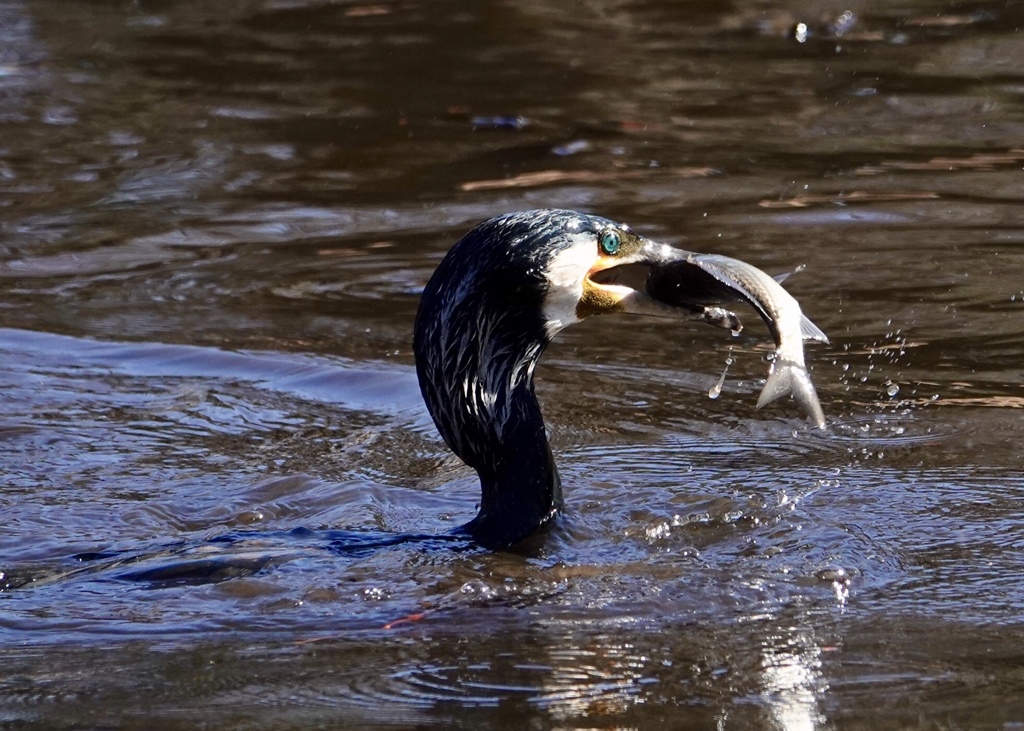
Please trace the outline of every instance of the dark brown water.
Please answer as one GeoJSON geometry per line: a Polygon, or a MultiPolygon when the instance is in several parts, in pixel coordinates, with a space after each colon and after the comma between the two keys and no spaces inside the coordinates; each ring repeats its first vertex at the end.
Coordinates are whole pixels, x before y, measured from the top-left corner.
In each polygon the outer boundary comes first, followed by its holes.
{"type": "Polygon", "coordinates": [[[1017,2],[696,3],[388,2],[373,5],[302,0],[100,3],[39,1],[0,3],[0,587],[0,727],[144,729],[340,727],[846,729],[1024,729],[1024,122],[1024,4],[1017,2]],[[542,400],[567,491],[568,514],[518,553],[491,553],[443,542],[350,551],[353,540],[404,531],[442,533],[473,516],[476,478],[444,449],[418,396],[409,346],[418,293],[445,249],[480,219],[531,207],[570,207],[626,221],[654,239],[744,259],[774,273],[807,267],[786,284],[833,341],[807,353],[831,428],[819,434],[789,404],[754,411],[770,348],[753,315],[741,339],[694,326],[601,317],[565,332],[538,369],[542,400]],[[720,398],[707,397],[731,353],[734,361],[720,398]]]}

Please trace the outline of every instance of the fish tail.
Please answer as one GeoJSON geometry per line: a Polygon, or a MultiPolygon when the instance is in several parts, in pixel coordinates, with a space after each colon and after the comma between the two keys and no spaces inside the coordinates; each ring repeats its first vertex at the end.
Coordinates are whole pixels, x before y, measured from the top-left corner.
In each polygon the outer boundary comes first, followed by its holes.
{"type": "Polygon", "coordinates": [[[792,361],[777,359],[757,402],[757,408],[761,408],[787,395],[792,395],[799,405],[814,421],[819,428],[825,427],[825,418],[815,389],[806,368],[803,364],[792,361]]]}

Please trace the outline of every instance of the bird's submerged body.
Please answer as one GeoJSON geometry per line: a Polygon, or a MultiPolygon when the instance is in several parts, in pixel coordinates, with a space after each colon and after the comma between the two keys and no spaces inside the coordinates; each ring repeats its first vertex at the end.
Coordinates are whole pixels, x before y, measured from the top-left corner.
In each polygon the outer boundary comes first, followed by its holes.
{"type": "MultiPolygon", "coordinates": [[[[700,256],[652,242],[611,220],[570,211],[542,210],[510,214],[483,222],[456,243],[438,267],[424,290],[415,326],[414,345],[418,377],[427,407],[449,448],[480,475],[482,493],[478,515],[461,529],[479,543],[492,548],[508,547],[531,534],[562,508],[561,486],[533,386],[534,368],[556,332],[588,316],[609,312],[631,312],[697,320],[738,330],[738,317],[712,304],[726,291],[757,306],[768,323],[781,322],[784,329],[772,329],[781,350],[784,341],[788,362],[795,358],[790,325],[795,302],[778,284],[775,292],[749,270],[768,277],[750,265],[720,256],[704,265],[712,279],[700,279],[682,295],[676,283],[686,281],[693,266],[701,270],[700,256]],[[651,274],[644,292],[614,282],[613,269],[632,264],[648,266],[651,274]],[[746,288],[729,276],[737,272],[754,283],[746,288]]],[[[797,399],[818,422],[820,407],[811,385],[811,399],[797,399]]],[[[799,364],[803,364],[802,344],[798,336],[799,364]]]]}

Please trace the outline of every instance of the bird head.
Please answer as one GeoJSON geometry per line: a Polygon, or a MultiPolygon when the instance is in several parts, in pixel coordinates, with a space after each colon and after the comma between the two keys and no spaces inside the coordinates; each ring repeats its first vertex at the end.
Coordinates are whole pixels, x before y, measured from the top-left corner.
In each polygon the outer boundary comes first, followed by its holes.
{"type": "Polygon", "coordinates": [[[679,280],[679,269],[673,268],[669,274],[667,267],[690,260],[692,253],[652,241],[632,231],[630,227],[604,218],[562,211],[535,211],[528,214],[551,216],[562,233],[550,242],[545,270],[544,325],[546,335],[551,338],[562,328],[594,315],[610,313],[628,313],[699,320],[736,331],[741,329],[738,317],[716,306],[723,292],[711,283],[693,281],[689,298],[684,301],[677,296],[668,299],[658,298],[666,289],[665,280],[679,280]],[[651,286],[652,281],[658,283],[657,289],[651,286]]]}

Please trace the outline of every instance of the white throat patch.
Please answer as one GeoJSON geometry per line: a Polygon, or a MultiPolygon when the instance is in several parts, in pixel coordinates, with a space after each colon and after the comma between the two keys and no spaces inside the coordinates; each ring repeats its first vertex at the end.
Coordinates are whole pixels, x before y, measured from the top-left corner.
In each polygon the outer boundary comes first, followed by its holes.
{"type": "Polygon", "coordinates": [[[576,313],[578,304],[583,296],[584,281],[597,256],[597,238],[593,232],[570,233],[566,238],[571,244],[552,259],[547,273],[549,289],[545,298],[543,310],[546,333],[549,339],[562,329],[579,321],[576,313]]]}

